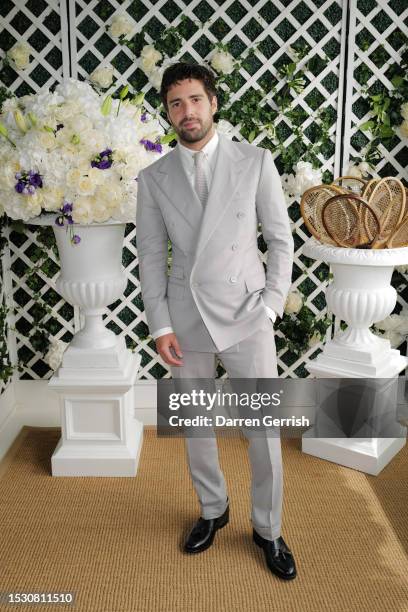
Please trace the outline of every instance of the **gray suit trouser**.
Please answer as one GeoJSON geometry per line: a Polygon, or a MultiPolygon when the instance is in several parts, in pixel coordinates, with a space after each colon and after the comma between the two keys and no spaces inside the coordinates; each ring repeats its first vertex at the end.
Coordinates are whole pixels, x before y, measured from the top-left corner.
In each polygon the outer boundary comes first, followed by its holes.
{"type": "MultiPolygon", "coordinates": [[[[249,441],[249,456],[252,474],[252,485],[251,489],[252,507],[251,519],[253,527],[262,537],[271,540],[279,537],[281,533],[281,523],[283,492],[283,474],[280,435],[271,436],[261,432],[250,436],[243,430],[249,441]]],[[[173,378],[215,378],[216,357],[219,357],[230,378],[273,378],[278,377],[273,326],[269,318],[262,327],[237,345],[235,350],[228,350],[217,353],[210,353],[183,351],[184,366],[172,368],[173,378]]],[[[186,437],[186,444],[189,467],[193,483],[201,505],[201,516],[205,519],[212,519],[221,515],[227,507],[227,493],[225,480],[219,464],[217,443],[214,431],[210,428],[204,437],[186,437]]]]}

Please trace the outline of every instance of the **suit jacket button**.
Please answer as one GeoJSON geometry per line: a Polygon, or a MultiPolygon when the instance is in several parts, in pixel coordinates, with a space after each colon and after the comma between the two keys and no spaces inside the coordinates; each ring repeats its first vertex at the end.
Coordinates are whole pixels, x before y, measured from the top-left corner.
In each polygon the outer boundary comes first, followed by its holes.
{"type": "Polygon", "coordinates": [[[245,217],[245,213],[241,211],[240,210],[237,214],[237,218],[239,218],[240,219],[245,217]]]}
{"type": "Polygon", "coordinates": [[[230,280],[231,283],[236,283],[237,281],[237,277],[235,276],[231,276],[229,280],[230,280]]]}
{"type": "Polygon", "coordinates": [[[232,244],[231,248],[233,251],[237,250],[238,246],[239,245],[235,243],[233,244],[232,244]]]}

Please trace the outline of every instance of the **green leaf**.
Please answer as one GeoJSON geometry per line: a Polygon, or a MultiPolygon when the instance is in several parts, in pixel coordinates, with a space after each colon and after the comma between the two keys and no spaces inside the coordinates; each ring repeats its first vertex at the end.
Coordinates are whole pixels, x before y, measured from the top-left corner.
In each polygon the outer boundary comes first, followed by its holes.
{"type": "Polygon", "coordinates": [[[108,95],[103,102],[101,108],[101,112],[103,116],[105,116],[109,115],[110,112],[112,107],[112,96],[110,95],[108,95]]]}
{"type": "Polygon", "coordinates": [[[375,122],[371,120],[368,121],[359,126],[359,129],[363,131],[372,131],[375,126],[375,122]]]}
{"type": "Polygon", "coordinates": [[[120,99],[123,100],[125,99],[129,91],[129,87],[130,86],[126,85],[121,90],[119,94],[120,99]]]}
{"type": "Polygon", "coordinates": [[[167,144],[171,142],[176,139],[176,135],[173,131],[173,133],[169,133],[165,135],[160,137],[160,143],[163,144],[167,144]]]}

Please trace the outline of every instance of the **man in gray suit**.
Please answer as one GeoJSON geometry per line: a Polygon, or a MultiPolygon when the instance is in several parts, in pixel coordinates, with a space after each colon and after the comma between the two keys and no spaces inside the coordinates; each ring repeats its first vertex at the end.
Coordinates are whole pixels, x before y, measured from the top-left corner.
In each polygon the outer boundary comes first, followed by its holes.
{"type": "MultiPolygon", "coordinates": [[[[141,285],[147,320],[159,354],[171,366],[173,378],[215,378],[216,357],[220,358],[230,378],[272,378],[278,376],[273,324],[276,314],[282,315],[291,280],[293,257],[293,241],[281,182],[270,151],[245,143],[234,142],[214,130],[213,117],[218,108],[214,76],[203,66],[179,63],[168,67],[164,73],[160,93],[169,120],[178,136],[178,144],[173,150],[138,174],[137,241],[141,285]],[[266,275],[258,254],[257,229],[259,221],[268,250],[266,275]],[[167,272],[168,238],[172,245],[172,269],[169,277],[167,272]]],[[[268,568],[280,578],[289,579],[296,577],[295,562],[281,535],[281,521],[283,482],[280,437],[263,435],[249,437],[249,454],[252,471],[252,511],[253,539],[264,551],[268,568]]],[[[225,481],[219,465],[216,435],[205,437],[188,437],[186,441],[190,471],[201,506],[201,515],[185,542],[184,552],[199,553],[212,545],[216,531],[229,523],[229,506],[225,481]]]]}

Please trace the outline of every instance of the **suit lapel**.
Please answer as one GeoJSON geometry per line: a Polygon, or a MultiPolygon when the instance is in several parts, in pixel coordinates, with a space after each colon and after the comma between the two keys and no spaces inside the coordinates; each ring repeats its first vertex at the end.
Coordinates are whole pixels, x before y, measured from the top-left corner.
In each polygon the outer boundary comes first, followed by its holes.
{"type": "Polygon", "coordinates": [[[170,201],[183,216],[195,232],[200,225],[202,214],[202,205],[183,168],[177,145],[167,156],[164,162],[156,172],[154,177],[165,198],[170,201]]]}
{"type": "Polygon", "coordinates": [[[219,134],[219,141],[217,153],[217,157],[214,174],[200,227],[195,255],[195,259],[199,256],[231,204],[235,195],[238,190],[240,181],[251,164],[251,160],[241,152],[235,143],[229,140],[226,136],[219,134]]]}

